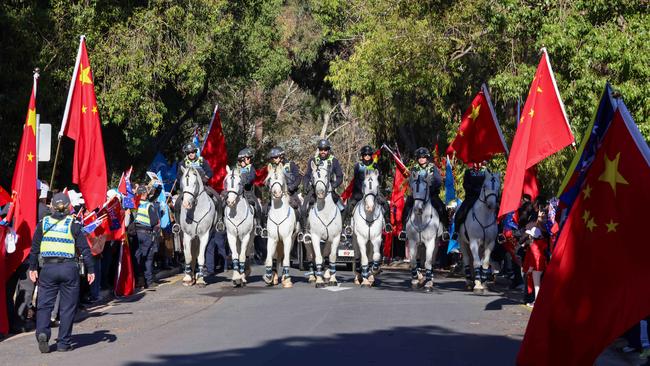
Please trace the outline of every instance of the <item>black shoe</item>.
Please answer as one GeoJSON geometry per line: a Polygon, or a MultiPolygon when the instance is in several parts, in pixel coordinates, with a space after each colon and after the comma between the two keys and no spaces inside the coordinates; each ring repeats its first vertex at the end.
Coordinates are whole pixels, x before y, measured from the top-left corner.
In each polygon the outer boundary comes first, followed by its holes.
{"type": "Polygon", "coordinates": [[[47,334],[41,333],[37,335],[38,347],[40,352],[43,353],[49,353],[50,350],[47,338],[47,334]]]}
{"type": "Polygon", "coordinates": [[[64,346],[58,345],[57,348],[57,352],[66,352],[74,350],[72,346],[64,346]]]}

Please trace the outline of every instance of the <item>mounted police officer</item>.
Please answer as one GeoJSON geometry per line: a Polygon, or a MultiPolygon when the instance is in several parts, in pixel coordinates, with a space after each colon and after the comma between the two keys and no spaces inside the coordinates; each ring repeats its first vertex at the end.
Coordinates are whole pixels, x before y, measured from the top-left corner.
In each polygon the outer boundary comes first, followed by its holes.
{"type": "MultiPolygon", "coordinates": [[[[332,198],[339,208],[339,210],[343,210],[344,208],[339,195],[335,191],[341,184],[343,180],[343,173],[339,161],[331,152],[331,143],[326,139],[320,139],[317,144],[318,153],[307,162],[307,169],[303,178],[303,190],[305,193],[305,198],[303,204],[303,222],[308,223],[307,216],[310,208],[316,201],[315,191],[312,185],[312,161],[317,167],[328,162],[330,163],[331,174],[330,178],[332,198]]],[[[306,232],[307,228],[303,226],[303,231],[306,232]]]]}
{"type": "Polygon", "coordinates": [[[80,284],[79,275],[79,265],[77,259],[77,253],[81,253],[86,270],[88,282],[92,284],[95,278],[92,256],[85,234],[80,223],[76,221],[69,211],[70,200],[66,194],[58,193],[52,199],[52,214],[43,218],[37,225],[34,235],[30,254],[29,273],[30,278],[34,283],[38,279],[39,283],[36,329],[36,336],[40,352],[45,353],[49,352],[49,340],[51,336],[50,322],[53,308],[58,294],[60,294],[59,314],[60,318],[57,351],[65,352],[72,349],[71,335],[73,323],[79,299],[80,284]],[[38,270],[39,256],[43,261],[43,266],[39,274],[38,270]]]}
{"type": "Polygon", "coordinates": [[[256,171],[252,163],[252,159],[254,155],[253,148],[247,147],[238,152],[238,167],[243,187],[243,195],[246,199],[249,205],[251,205],[254,209],[254,214],[257,221],[255,230],[257,235],[261,235],[266,222],[264,213],[254,191],[254,184],[256,177],[256,171]]]}
{"type": "MultiPolygon", "coordinates": [[[[223,216],[223,206],[219,194],[210,186],[206,184],[213,177],[213,171],[207,162],[197,154],[198,150],[194,143],[191,142],[184,145],[183,150],[185,157],[178,165],[176,179],[179,189],[183,173],[181,167],[186,169],[191,167],[196,169],[200,175],[206,191],[216,202],[219,221],[223,216]]],[[[174,213],[175,217],[180,217],[180,214],[182,199],[176,199],[174,206],[174,213]]]]}
{"type": "Polygon", "coordinates": [[[146,186],[141,185],[136,189],[136,194],[140,196],[140,200],[139,205],[135,213],[134,221],[136,233],[138,241],[138,247],[135,253],[135,257],[138,270],[138,274],[144,274],[145,282],[144,288],[148,288],[152,286],[154,281],[153,272],[153,264],[154,256],[158,249],[158,239],[160,236],[160,230],[159,209],[158,202],[151,202],[149,199],[149,193],[146,186]]]}
{"type": "Polygon", "coordinates": [[[301,216],[299,213],[301,203],[298,195],[299,187],[303,178],[297,165],[293,161],[289,161],[286,159],[284,150],[281,147],[277,146],[270,150],[267,157],[272,168],[276,168],[278,165],[282,166],[285,174],[287,186],[287,192],[289,195],[289,203],[298,215],[299,221],[301,216]]]}
{"type": "MultiPolygon", "coordinates": [[[[354,208],[359,201],[363,199],[363,185],[365,178],[366,172],[373,171],[377,171],[373,157],[374,150],[371,146],[367,145],[360,148],[360,161],[357,162],[354,167],[353,180],[354,180],[352,193],[347,203],[344,215],[345,222],[344,226],[347,234],[350,235],[352,231],[350,224],[354,208]]],[[[377,203],[382,206],[383,210],[385,226],[387,232],[393,231],[390,222],[390,212],[389,203],[379,189],[376,197],[377,203]]]]}
{"type": "Polygon", "coordinates": [[[465,170],[463,181],[463,187],[465,191],[465,199],[461,204],[456,213],[454,219],[454,224],[455,228],[454,239],[458,238],[458,234],[461,225],[465,222],[467,215],[478,199],[480,195],[487,171],[484,162],[474,164],[468,169],[465,170]]]}
{"type": "MultiPolygon", "coordinates": [[[[442,183],[442,179],[438,168],[430,161],[431,155],[428,149],[424,147],[419,147],[415,152],[416,163],[410,171],[410,176],[425,175],[432,175],[433,178],[430,183],[430,197],[431,203],[438,215],[441,223],[445,229],[448,228],[448,217],[446,208],[439,196],[442,183]]],[[[402,217],[403,223],[403,227],[406,228],[406,223],[410,215],[410,212],[414,203],[413,197],[409,195],[406,200],[402,217]]],[[[400,234],[400,239],[406,239],[406,232],[403,230],[400,234]]]]}

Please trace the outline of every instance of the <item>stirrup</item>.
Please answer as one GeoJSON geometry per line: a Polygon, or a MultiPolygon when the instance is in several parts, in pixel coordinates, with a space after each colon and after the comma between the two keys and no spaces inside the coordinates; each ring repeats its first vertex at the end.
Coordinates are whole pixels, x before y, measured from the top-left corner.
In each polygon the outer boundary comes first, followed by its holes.
{"type": "Polygon", "coordinates": [[[393,229],[393,227],[390,223],[386,223],[384,227],[384,231],[387,233],[392,233],[393,229]]]}
{"type": "Polygon", "coordinates": [[[402,230],[398,235],[398,239],[403,241],[407,239],[407,236],[406,231],[402,230]]]}
{"type": "Polygon", "coordinates": [[[260,236],[262,231],[262,227],[258,225],[256,227],[255,225],[254,233],[256,236],[260,236]]]}
{"type": "Polygon", "coordinates": [[[224,232],[226,230],[224,222],[220,220],[220,221],[217,222],[216,227],[215,227],[217,231],[222,232],[224,232]]]}
{"type": "Polygon", "coordinates": [[[171,229],[173,234],[179,234],[181,232],[181,228],[179,224],[175,222],[171,229]]]}
{"type": "Polygon", "coordinates": [[[502,234],[504,233],[499,233],[497,237],[497,243],[502,244],[506,242],[506,237],[502,234]]]}
{"type": "Polygon", "coordinates": [[[304,234],[302,232],[298,232],[296,240],[299,242],[304,242],[304,234]]]}
{"type": "Polygon", "coordinates": [[[260,237],[263,238],[268,238],[268,232],[267,228],[262,227],[260,231],[260,237]]]}
{"type": "Polygon", "coordinates": [[[442,237],[441,235],[443,241],[448,241],[450,240],[450,236],[449,232],[445,230],[444,232],[443,230],[442,237]]]}
{"type": "Polygon", "coordinates": [[[303,236],[303,243],[308,244],[310,244],[312,242],[311,235],[310,233],[304,233],[303,236]]]}
{"type": "Polygon", "coordinates": [[[347,236],[351,236],[353,233],[352,227],[349,225],[347,225],[344,229],[344,234],[347,236]]]}

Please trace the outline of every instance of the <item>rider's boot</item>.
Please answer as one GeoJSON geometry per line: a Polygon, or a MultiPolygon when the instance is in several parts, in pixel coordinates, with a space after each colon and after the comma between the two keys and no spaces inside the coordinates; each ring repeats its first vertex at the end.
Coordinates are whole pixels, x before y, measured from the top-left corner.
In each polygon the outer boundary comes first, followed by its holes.
{"type": "Polygon", "coordinates": [[[347,236],[351,236],[353,232],[351,225],[351,221],[353,212],[351,212],[354,206],[353,202],[349,201],[345,207],[345,208],[342,213],[343,219],[343,233],[347,236]]]}

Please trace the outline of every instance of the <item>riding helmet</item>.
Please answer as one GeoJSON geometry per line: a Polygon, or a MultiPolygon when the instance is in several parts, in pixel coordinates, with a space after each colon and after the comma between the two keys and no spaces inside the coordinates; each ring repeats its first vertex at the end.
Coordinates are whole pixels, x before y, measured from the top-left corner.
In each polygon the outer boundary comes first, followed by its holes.
{"type": "Polygon", "coordinates": [[[328,139],[320,139],[317,144],[317,148],[321,150],[323,150],[327,149],[327,150],[331,149],[331,145],[328,139]]]}
{"type": "Polygon", "coordinates": [[[368,145],[364,145],[360,150],[360,156],[362,157],[365,155],[373,155],[374,151],[372,147],[368,145]]]}
{"type": "Polygon", "coordinates": [[[428,149],[424,147],[421,147],[415,150],[415,156],[416,158],[420,158],[424,157],[429,158],[431,157],[430,153],[428,149]]]}
{"type": "Polygon", "coordinates": [[[185,144],[183,148],[183,152],[186,154],[192,153],[196,153],[198,149],[197,148],[192,142],[185,144]]]}
{"type": "Polygon", "coordinates": [[[284,150],[281,147],[277,146],[275,147],[273,147],[268,154],[268,158],[270,159],[274,158],[281,157],[285,154],[284,150]]]}
{"type": "Polygon", "coordinates": [[[248,158],[252,158],[254,154],[252,149],[248,147],[247,147],[243,149],[238,153],[238,159],[248,158]]]}

